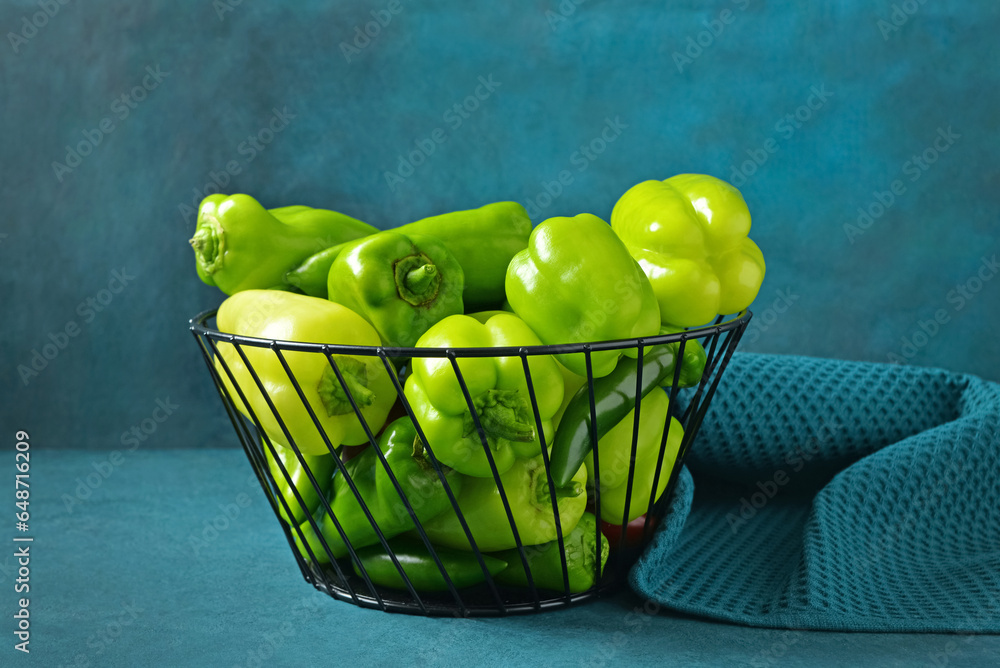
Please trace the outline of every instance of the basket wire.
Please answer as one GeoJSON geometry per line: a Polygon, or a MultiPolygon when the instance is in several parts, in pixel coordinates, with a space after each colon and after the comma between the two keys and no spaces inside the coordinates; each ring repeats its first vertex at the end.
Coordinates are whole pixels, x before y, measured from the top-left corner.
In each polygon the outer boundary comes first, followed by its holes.
{"type": "MultiPolygon", "coordinates": [[[[752,315],[747,309],[727,319],[720,315],[711,326],[638,339],[562,345],[495,348],[400,348],[306,343],[261,339],[219,332],[207,324],[216,314],[211,309],[190,320],[191,328],[224,406],[251,465],[284,532],[305,580],[336,599],[383,611],[438,616],[497,616],[557,609],[619,590],[641,547],[647,543],[669,503],[680,470],[720,379],[752,315]],[[642,383],[643,355],[649,347],[677,343],[676,362],[669,390],[669,407],[662,433],[639,546],[628,544],[627,535],[639,440],[641,401],[636,401],[623,517],[604,518],[620,528],[617,537],[610,535],[611,553],[603,571],[589,590],[571,592],[565,542],[545,436],[528,360],[530,356],[584,353],[591,425],[598,424],[591,353],[607,350],[636,350],[636,396],[642,383]],[[455,374],[483,448],[511,530],[528,586],[516,589],[498,584],[490,573],[455,494],[410,403],[393,364],[393,358],[446,358],[455,374]],[[519,357],[524,373],[551,502],[563,584],[562,592],[536,587],[529,563],[529,553],[537,546],[523,544],[504,485],[458,360],[479,357],[519,357]],[[403,409],[412,422],[485,579],[484,584],[461,589],[455,585],[380,447],[376,435],[382,425],[368,425],[333,355],[378,357],[390,379],[403,409]],[[448,586],[446,592],[419,592],[390,548],[388,540],[345,467],[346,455],[330,441],[285,356],[289,352],[324,355],[364,431],[369,445],[391,482],[416,531],[448,586]],[[335,474],[342,477],[404,583],[405,591],[374,585],[332,506],[244,348],[271,349],[333,459],[335,474]],[[319,497],[321,509],[317,513],[306,512],[307,521],[330,563],[323,564],[299,525],[284,520],[295,516],[266,458],[268,452],[300,509],[308,506],[278,451],[292,452],[319,497]],[[677,417],[685,346],[700,340],[706,353],[704,370],[698,386],[685,389],[685,406],[677,417]],[[671,425],[675,416],[684,432],[663,493],[656,496],[671,425]],[[259,391],[289,447],[270,439],[246,391],[259,391]],[[346,557],[336,558],[316,519],[324,510],[347,549],[346,557]],[[254,388],[242,388],[220,349],[220,344],[231,346],[253,380],[254,388]]],[[[600,568],[602,521],[599,447],[596,429],[590,429],[593,458],[593,513],[596,519],[596,569],[600,568]]]]}

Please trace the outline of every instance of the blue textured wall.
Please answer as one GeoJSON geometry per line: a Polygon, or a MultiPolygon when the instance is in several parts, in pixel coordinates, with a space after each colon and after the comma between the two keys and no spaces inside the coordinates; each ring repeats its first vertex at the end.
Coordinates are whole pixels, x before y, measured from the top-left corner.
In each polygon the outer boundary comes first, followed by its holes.
{"type": "Polygon", "coordinates": [[[17,0],[0,7],[3,134],[0,185],[4,214],[0,235],[4,429],[27,428],[44,447],[117,447],[124,432],[154,416],[158,401],[175,409],[141,445],[151,448],[236,444],[185,321],[222,297],[197,280],[187,240],[194,228],[192,210],[213,179],[273,206],[297,203],[334,208],[384,227],[440,212],[511,198],[531,207],[536,220],[586,211],[607,218],[619,194],[641,180],[694,171],[713,174],[739,184],[754,217],[752,235],[766,253],[768,272],[743,349],[882,361],[897,359],[1000,378],[997,338],[1000,283],[989,263],[999,252],[1000,9],[994,2],[801,2],[795,10],[758,0],[612,3],[545,0],[527,3],[396,2],[102,1],[17,0]],[[50,343],[48,365],[24,379],[17,370],[50,343]],[[411,173],[399,160],[422,146],[434,149],[411,173]],[[552,200],[544,189],[565,169],[573,180],[552,200]]]}

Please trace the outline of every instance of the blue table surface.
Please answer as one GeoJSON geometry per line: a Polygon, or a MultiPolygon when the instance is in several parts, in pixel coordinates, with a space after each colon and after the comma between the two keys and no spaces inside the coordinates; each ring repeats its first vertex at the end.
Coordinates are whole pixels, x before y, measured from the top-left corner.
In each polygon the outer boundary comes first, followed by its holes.
{"type": "MultiPolygon", "coordinates": [[[[51,451],[36,447],[31,453],[29,530],[20,534],[11,523],[0,566],[5,645],[0,651],[0,666],[20,660],[46,666],[300,666],[317,664],[364,665],[553,665],[564,666],[657,665],[702,666],[1000,666],[1000,636],[917,634],[830,633],[748,628],[664,612],[643,614],[643,601],[629,592],[561,611],[504,618],[447,619],[388,614],[337,601],[313,589],[302,578],[278,524],[242,452],[238,449],[107,452],[51,451]],[[30,596],[30,656],[16,651],[13,614],[21,596],[30,596]],[[14,593],[18,573],[14,536],[30,537],[29,594],[14,593]],[[221,531],[205,530],[214,523],[221,531]]],[[[4,485],[13,497],[12,474],[4,485]]]]}

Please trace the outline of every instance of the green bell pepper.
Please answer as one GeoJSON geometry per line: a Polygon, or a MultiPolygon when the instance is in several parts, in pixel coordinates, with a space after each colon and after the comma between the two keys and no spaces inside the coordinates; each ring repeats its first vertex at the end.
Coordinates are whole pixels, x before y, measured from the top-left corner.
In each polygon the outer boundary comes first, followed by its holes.
{"type": "MultiPolygon", "coordinates": [[[[536,545],[555,540],[557,535],[554,514],[543,459],[540,454],[535,458],[517,460],[500,478],[522,545],[536,545]]],[[[464,480],[458,504],[479,550],[487,552],[516,548],[516,542],[495,480],[491,478],[470,478],[464,480]]],[[[572,479],[572,484],[555,491],[562,535],[567,536],[574,529],[584,512],[588,500],[585,491],[586,469],[582,465],[572,479]]],[[[463,550],[472,550],[471,545],[453,509],[448,509],[422,525],[433,544],[463,550]]]]}
{"type": "Polygon", "coordinates": [[[433,216],[403,226],[398,230],[405,234],[423,234],[437,237],[446,245],[463,267],[466,281],[463,297],[466,308],[472,310],[497,309],[504,300],[504,279],[509,262],[516,253],[527,247],[532,224],[522,204],[507,201],[488,204],[476,209],[459,211],[433,216]]]}
{"type": "MultiPolygon", "coordinates": [[[[442,573],[422,540],[405,537],[398,537],[388,542],[390,549],[415,590],[421,592],[446,591],[449,587],[442,573]]],[[[434,546],[434,550],[452,583],[457,588],[470,587],[485,581],[486,575],[473,553],[434,546]]],[[[381,544],[361,548],[356,554],[361,565],[373,584],[396,589],[407,589],[406,584],[399,570],[381,544]]],[[[490,575],[495,575],[507,568],[507,561],[488,555],[482,555],[483,563],[490,575]]],[[[358,563],[354,562],[354,571],[361,578],[362,572],[358,563]]]]}
{"type": "MultiPolygon", "coordinates": [[[[660,466],[655,495],[651,492],[664,429],[668,419],[669,399],[663,389],[655,389],[642,399],[635,459],[631,460],[634,420],[633,409],[598,441],[600,485],[600,506],[602,519],[612,524],[626,524],[647,512],[650,498],[658,499],[667,485],[684,433],[681,424],[670,416],[670,427],[664,455],[660,466]],[[634,470],[631,495],[626,494],[630,467],[634,470]],[[624,519],[626,500],[629,504],[629,516],[624,519]]],[[[591,451],[586,460],[589,481],[593,486],[594,474],[594,457],[591,451]]]]}
{"type": "MultiPolygon", "coordinates": [[[[553,479],[557,486],[569,484],[575,473],[592,448],[590,401],[590,390],[585,384],[577,392],[564,411],[553,442],[550,463],[553,479]]],[[[598,441],[633,410],[636,404],[636,391],[638,362],[624,358],[608,376],[593,381],[593,395],[597,421],[596,432],[598,441]]],[[[676,362],[679,343],[654,345],[646,349],[642,362],[642,374],[639,396],[646,396],[662,383],[672,384],[676,366],[676,362]]],[[[700,344],[695,341],[687,341],[686,350],[700,344]]]]}
{"type": "MultiPolygon", "coordinates": [[[[597,566],[597,531],[595,515],[585,512],[573,530],[564,540],[569,593],[584,592],[593,586],[605,566],[609,553],[609,540],[601,533],[600,567],[597,566]]],[[[564,576],[558,541],[554,540],[547,543],[523,548],[535,588],[565,591],[564,576]]],[[[512,586],[528,587],[528,579],[519,551],[515,548],[490,555],[508,563],[508,567],[496,575],[496,582],[512,586]]]]}
{"type": "MultiPolygon", "coordinates": [[[[390,424],[379,439],[379,448],[418,520],[423,523],[451,506],[447,491],[430,461],[410,417],[403,417],[390,424]]],[[[374,450],[370,448],[343,464],[345,469],[376,524],[387,539],[414,528],[413,520],[382,462],[374,450]]],[[[333,475],[330,507],[347,539],[355,549],[380,542],[378,536],[346,478],[338,471],[333,475]]],[[[330,516],[321,506],[317,519],[322,534],[336,559],[348,554],[347,545],[330,516]]],[[[307,519],[301,527],[320,563],[327,563],[330,559],[307,519]]],[[[441,468],[454,495],[460,495],[464,480],[452,471],[441,468]]],[[[308,553],[300,546],[303,555],[308,553]]]]}
{"type": "Polygon", "coordinates": [[[252,197],[241,194],[230,195],[214,194],[205,198],[199,208],[196,230],[190,242],[195,254],[197,272],[203,282],[217,287],[228,295],[249,289],[266,289],[281,285],[285,274],[317,250],[374,233],[376,228],[341,213],[298,206],[267,210],[252,197]]]}
{"type": "MultiPolygon", "coordinates": [[[[341,384],[326,356],[316,352],[282,352],[286,362],[332,446],[364,444],[369,439],[348,398],[348,389],[370,429],[377,433],[397,397],[393,382],[379,357],[332,355],[347,387],[341,384]]],[[[302,295],[272,290],[245,290],[226,299],[219,308],[216,321],[219,331],[246,336],[301,342],[378,346],[382,343],[376,330],[359,315],[338,304],[302,295]]],[[[231,343],[219,342],[215,365],[224,386],[237,408],[249,418],[251,408],[267,434],[278,443],[293,441],[302,453],[312,455],[328,454],[329,450],[275,352],[268,348],[242,346],[242,350],[287,429],[285,434],[243,359],[231,343]],[[244,404],[224,367],[223,361],[250,405],[244,404]]]]}
{"type": "Polygon", "coordinates": [[[328,279],[328,298],[349,308],[373,324],[385,344],[392,347],[411,347],[430,326],[445,317],[463,312],[462,294],[464,279],[463,269],[444,245],[434,238],[420,235],[405,235],[389,229],[354,243],[337,257],[330,268],[328,279]]]}
{"type": "Polygon", "coordinates": [[[333,456],[328,453],[324,455],[301,455],[301,462],[293,450],[277,441],[272,440],[277,458],[271,453],[271,449],[265,444],[263,448],[269,470],[276,484],[279,496],[276,500],[280,517],[287,523],[294,526],[301,523],[320,506],[322,497],[326,496],[330,488],[335,467],[333,456]],[[310,471],[319,485],[319,490],[309,479],[310,471]],[[295,491],[302,500],[301,504],[295,494],[295,491]]]}
{"type": "Polygon", "coordinates": [[[683,326],[697,326],[708,322],[718,314],[736,313],[748,307],[758,293],[765,274],[765,262],[759,247],[747,236],[751,225],[750,215],[743,197],[735,187],[715,177],[697,174],[681,174],[662,181],[644,181],[630,188],[616,203],[611,218],[611,226],[639,262],[651,282],[658,301],[662,323],[683,326]]]}
{"type": "MultiPolygon", "coordinates": [[[[466,475],[493,478],[488,455],[450,359],[439,357],[416,357],[411,360],[412,373],[406,381],[405,395],[436,459],[466,475]]],[[[486,442],[499,474],[510,469],[516,458],[532,457],[542,452],[521,357],[461,357],[457,362],[480,422],[486,442]]],[[[502,313],[492,317],[484,324],[469,316],[455,315],[442,320],[427,330],[417,343],[417,347],[455,348],[541,345],[540,341],[526,324],[514,314],[502,313]]],[[[562,402],[563,384],[554,359],[543,354],[527,357],[543,433],[548,441],[553,432],[552,417],[562,402]]]]}
{"type": "MultiPolygon", "coordinates": [[[[515,202],[496,202],[476,209],[452,212],[423,219],[395,228],[395,232],[406,235],[414,234],[435,237],[445,245],[462,267],[465,279],[463,297],[465,308],[472,310],[498,308],[504,300],[504,279],[508,264],[515,254],[526,247],[531,229],[531,221],[523,207],[515,202]]],[[[331,265],[346,246],[335,241],[326,248],[303,260],[285,275],[285,282],[313,296],[327,298],[327,279],[331,265]]]]}
{"type": "MultiPolygon", "coordinates": [[[[650,283],[627,249],[604,221],[590,214],[581,214],[574,217],[557,217],[546,220],[532,231],[528,248],[514,256],[509,265],[506,278],[507,298],[514,310],[536,333],[545,344],[566,344],[634,338],[657,334],[660,323],[660,313],[650,283]]],[[[592,373],[595,378],[610,374],[623,352],[618,350],[592,352],[592,373]]],[[[572,371],[580,375],[587,374],[584,353],[558,355],[559,360],[572,371]]]]}

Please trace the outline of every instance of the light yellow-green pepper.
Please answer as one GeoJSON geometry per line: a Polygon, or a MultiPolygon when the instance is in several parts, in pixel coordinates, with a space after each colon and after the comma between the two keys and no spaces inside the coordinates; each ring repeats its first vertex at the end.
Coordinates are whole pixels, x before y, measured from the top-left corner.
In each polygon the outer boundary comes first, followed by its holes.
{"type": "Polygon", "coordinates": [[[696,174],[681,174],[662,181],[644,181],[630,188],[614,206],[610,225],[638,262],[651,282],[659,304],[662,323],[690,327],[706,324],[718,314],[732,314],[746,309],[757,295],[765,274],[765,262],[760,249],[748,236],[751,224],[748,208],[740,192],[733,186],[712,176],[696,174]]]}
{"type": "MultiPolygon", "coordinates": [[[[301,342],[380,346],[382,341],[375,329],[359,315],[344,306],[322,299],[275,290],[244,290],[226,299],[217,312],[217,328],[223,332],[261,338],[301,342]]],[[[363,426],[354,412],[346,392],[325,355],[319,352],[282,352],[284,358],[332,446],[361,444],[368,441],[363,426]]],[[[328,454],[329,450],[275,352],[269,348],[242,346],[242,349],[298,448],[306,455],[328,454]]],[[[379,357],[371,356],[332,355],[372,434],[379,431],[397,397],[392,380],[379,357]]],[[[219,353],[264,429],[275,442],[286,443],[288,439],[239,353],[231,344],[219,342],[219,353]]],[[[217,356],[216,368],[237,408],[249,417],[249,413],[217,356]]]]}

